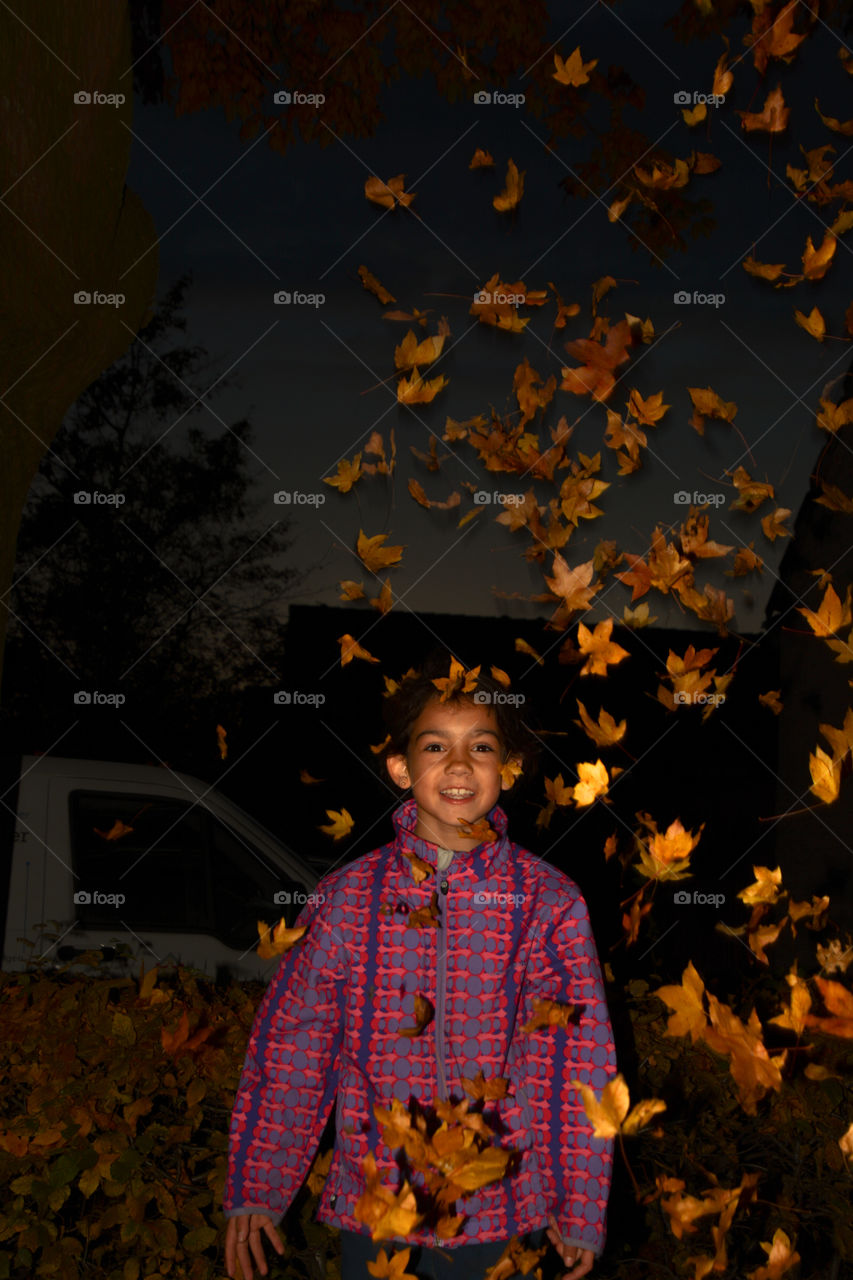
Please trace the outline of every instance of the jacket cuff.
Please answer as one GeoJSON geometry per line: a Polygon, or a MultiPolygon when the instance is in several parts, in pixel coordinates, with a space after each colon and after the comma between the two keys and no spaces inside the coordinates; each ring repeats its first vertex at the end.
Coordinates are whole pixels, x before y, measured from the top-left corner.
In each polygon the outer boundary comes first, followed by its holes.
{"type": "Polygon", "coordinates": [[[284,1215],[282,1212],[276,1213],[265,1206],[247,1206],[237,1207],[223,1210],[224,1216],[226,1218],[256,1214],[269,1217],[276,1226],[280,1223],[284,1215]]]}

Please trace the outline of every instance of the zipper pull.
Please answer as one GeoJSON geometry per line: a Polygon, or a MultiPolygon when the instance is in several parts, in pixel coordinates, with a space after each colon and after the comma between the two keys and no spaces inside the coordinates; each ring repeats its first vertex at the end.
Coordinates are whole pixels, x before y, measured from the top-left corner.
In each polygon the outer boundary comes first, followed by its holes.
{"type": "Polygon", "coordinates": [[[441,882],[439,887],[442,894],[446,895],[448,891],[448,880],[444,878],[441,882]]]}

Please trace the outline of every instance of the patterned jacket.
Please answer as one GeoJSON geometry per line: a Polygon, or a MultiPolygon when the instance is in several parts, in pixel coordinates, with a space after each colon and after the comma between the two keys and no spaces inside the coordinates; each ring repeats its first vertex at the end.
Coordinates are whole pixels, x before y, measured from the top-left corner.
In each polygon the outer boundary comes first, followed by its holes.
{"type": "MultiPolygon", "coordinates": [[[[224,1216],[256,1212],[280,1221],[307,1175],[337,1094],[335,1146],[317,1217],[333,1227],[368,1233],[352,1212],[364,1189],[363,1160],[372,1151],[387,1183],[397,1188],[401,1174],[373,1116],[373,1104],[415,1098],[426,1108],[436,1098],[466,1098],[461,1077],[508,1077],[508,1097],[487,1104],[484,1114],[500,1145],[518,1150],[521,1158],[506,1177],[457,1202],[456,1211],[466,1216],[458,1236],[440,1243],[444,1247],[495,1241],[543,1227],[552,1212],[564,1238],[598,1254],[603,1250],[613,1141],[594,1138],[573,1078],[600,1090],[616,1071],[615,1052],[601,974],[586,906],[574,880],[508,839],[506,814],[496,805],[487,817],[498,839],[455,854],[447,872],[438,871],[438,847],[415,836],[417,804],[411,799],[393,812],[396,839],[323,878],[297,923],[310,926],[299,942],[284,954],[258,1008],[232,1113],[224,1216]],[[538,999],[568,1002],[580,1007],[573,1025],[522,1032],[538,999]],[[412,1028],[415,994],[426,996],[435,1011],[432,1021],[414,1038],[400,1037],[400,1028],[412,1028]],[[408,928],[409,912],[427,906],[434,891],[439,902],[439,927],[408,928]],[[429,863],[435,874],[417,883],[407,851],[429,863]]],[[[423,1225],[404,1238],[408,1244],[437,1244],[439,1239],[423,1225]]]]}

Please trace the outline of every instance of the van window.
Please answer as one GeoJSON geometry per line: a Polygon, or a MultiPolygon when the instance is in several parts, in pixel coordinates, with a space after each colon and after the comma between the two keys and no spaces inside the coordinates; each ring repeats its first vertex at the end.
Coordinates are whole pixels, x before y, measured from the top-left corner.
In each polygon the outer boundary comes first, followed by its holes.
{"type": "Polygon", "coordinates": [[[200,804],[136,794],[73,791],[69,797],[76,914],[83,928],[113,928],[120,934],[125,929],[208,933],[240,952],[258,944],[257,919],[271,923],[285,913],[273,896],[284,886],[277,869],[270,867],[261,853],[240,839],[200,804]]]}

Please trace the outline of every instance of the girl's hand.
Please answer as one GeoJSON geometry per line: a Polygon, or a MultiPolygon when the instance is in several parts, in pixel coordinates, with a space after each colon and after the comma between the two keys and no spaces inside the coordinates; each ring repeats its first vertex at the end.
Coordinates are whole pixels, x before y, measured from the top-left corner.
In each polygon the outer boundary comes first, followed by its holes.
{"type": "Polygon", "coordinates": [[[231,1217],[227,1221],[225,1248],[226,1270],[231,1280],[236,1280],[235,1262],[239,1261],[244,1280],[252,1280],[253,1275],[250,1251],[260,1274],[265,1276],[268,1270],[263,1247],[261,1232],[266,1233],[279,1255],[284,1255],[285,1248],[270,1217],[264,1214],[248,1214],[231,1217]]]}
{"type": "Polygon", "coordinates": [[[595,1254],[591,1249],[583,1250],[578,1247],[564,1242],[553,1215],[549,1214],[549,1226],[545,1232],[559,1255],[563,1263],[573,1269],[564,1274],[561,1280],[578,1280],[589,1273],[592,1268],[595,1258],[595,1254]]]}

